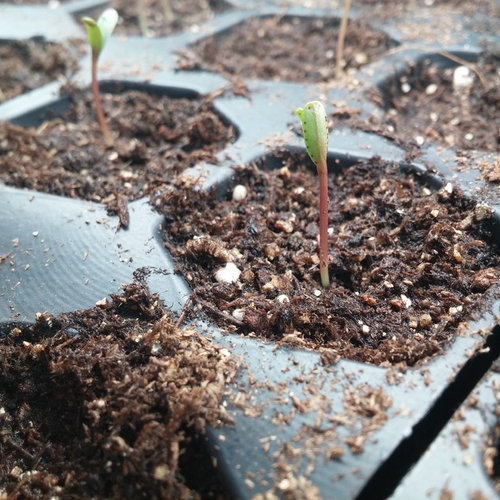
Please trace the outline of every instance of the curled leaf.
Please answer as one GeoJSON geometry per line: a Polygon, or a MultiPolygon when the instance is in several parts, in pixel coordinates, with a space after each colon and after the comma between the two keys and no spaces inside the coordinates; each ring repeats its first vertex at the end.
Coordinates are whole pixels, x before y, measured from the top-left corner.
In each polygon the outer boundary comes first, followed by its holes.
{"type": "Polygon", "coordinates": [[[328,137],[328,133],[326,113],[323,104],[318,101],[310,101],[303,108],[299,108],[296,112],[302,124],[304,139],[307,151],[311,159],[318,169],[326,169],[327,163],[328,137]]]}
{"type": "Polygon", "coordinates": [[[106,43],[109,37],[113,31],[118,21],[118,12],[114,9],[110,8],[105,10],[99,17],[97,21],[89,17],[83,17],[82,21],[86,28],[90,45],[94,53],[100,54],[106,43]]]}

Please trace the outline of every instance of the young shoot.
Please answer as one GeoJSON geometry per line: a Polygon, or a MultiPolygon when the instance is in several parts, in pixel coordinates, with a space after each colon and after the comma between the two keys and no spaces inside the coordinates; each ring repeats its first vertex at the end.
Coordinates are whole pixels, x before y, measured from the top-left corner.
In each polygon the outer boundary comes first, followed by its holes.
{"type": "Polygon", "coordinates": [[[343,70],[343,62],[344,42],[345,38],[349,12],[351,4],[351,0],[344,0],[344,6],[343,13],[340,26],[337,40],[336,61],[336,78],[340,80],[343,70]]]}
{"type": "Polygon", "coordinates": [[[102,110],[97,77],[97,67],[98,59],[109,37],[113,31],[118,21],[118,12],[114,9],[110,8],[105,10],[96,21],[89,17],[83,17],[82,21],[86,28],[91,49],[91,54],[92,58],[91,63],[91,84],[98,121],[108,148],[113,146],[113,141],[106,122],[104,114],[102,110]]]}
{"type": "Polygon", "coordinates": [[[328,208],[329,204],[328,195],[328,177],[327,162],[328,140],[328,133],[326,113],[324,107],[320,101],[313,101],[307,103],[303,108],[299,108],[296,112],[302,124],[303,134],[307,152],[313,162],[316,166],[319,178],[319,225],[320,229],[319,240],[319,250],[320,272],[321,283],[324,288],[329,287],[328,254],[328,208]]]}

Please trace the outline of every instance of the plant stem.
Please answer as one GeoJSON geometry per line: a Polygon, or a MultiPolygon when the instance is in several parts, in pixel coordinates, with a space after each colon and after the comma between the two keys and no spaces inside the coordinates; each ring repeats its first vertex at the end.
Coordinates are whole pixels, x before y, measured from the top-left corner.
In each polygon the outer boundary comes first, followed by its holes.
{"type": "Polygon", "coordinates": [[[167,22],[172,22],[175,18],[175,16],[171,6],[169,0],[162,0],[162,4],[164,12],[164,15],[167,22]]]}
{"type": "Polygon", "coordinates": [[[139,27],[141,32],[144,37],[148,37],[149,28],[146,9],[145,0],[137,0],[137,14],[139,27]]]}
{"type": "Polygon", "coordinates": [[[342,66],[343,60],[344,42],[345,38],[349,12],[351,4],[351,0],[344,0],[344,8],[338,35],[337,43],[336,60],[336,78],[339,79],[341,78],[343,72],[343,68],[342,66]]]}
{"type": "Polygon", "coordinates": [[[104,114],[102,110],[101,102],[98,83],[97,76],[97,66],[98,58],[99,54],[93,51],[92,54],[92,65],[91,85],[98,121],[106,143],[109,148],[113,147],[113,141],[106,122],[104,114]]]}
{"type": "Polygon", "coordinates": [[[329,206],[328,189],[328,173],[326,161],[317,168],[318,172],[320,193],[319,194],[319,223],[320,227],[319,236],[319,247],[320,273],[321,283],[324,288],[328,287],[330,283],[329,277],[328,260],[328,210],[329,206]]]}

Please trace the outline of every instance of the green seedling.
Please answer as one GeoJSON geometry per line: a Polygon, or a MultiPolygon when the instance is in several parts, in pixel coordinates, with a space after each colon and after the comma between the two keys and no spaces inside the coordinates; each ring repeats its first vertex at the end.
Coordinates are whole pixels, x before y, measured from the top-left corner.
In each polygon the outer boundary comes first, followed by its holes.
{"type": "Polygon", "coordinates": [[[319,180],[319,227],[320,225],[319,244],[320,276],[322,286],[326,288],[329,284],[328,257],[328,208],[329,204],[328,195],[328,174],[327,165],[328,133],[326,113],[324,107],[320,101],[313,101],[307,103],[303,108],[299,108],[296,112],[301,122],[303,130],[303,134],[307,152],[317,169],[319,180]]]}
{"type": "Polygon", "coordinates": [[[98,121],[108,147],[113,147],[113,142],[102,110],[97,77],[97,67],[98,59],[109,37],[113,31],[118,21],[118,12],[114,9],[106,9],[99,17],[96,21],[89,17],[83,17],[82,20],[86,28],[91,49],[92,54],[91,79],[91,84],[98,121]]]}
{"type": "Polygon", "coordinates": [[[346,32],[349,12],[351,4],[351,0],[344,0],[344,4],[343,15],[341,21],[337,40],[336,63],[336,78],[339,79],[341,78],[343,70],[343,61],[344,43],[346,32]]]}

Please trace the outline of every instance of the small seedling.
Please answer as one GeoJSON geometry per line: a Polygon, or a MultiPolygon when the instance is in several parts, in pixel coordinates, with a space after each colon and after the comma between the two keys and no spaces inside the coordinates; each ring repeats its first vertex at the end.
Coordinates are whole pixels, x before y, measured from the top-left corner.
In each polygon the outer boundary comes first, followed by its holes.
{"type": "Polygon", "coordinates": [[[114,9],[106,9],[99,17],[97,21],[88,17],[83,17],[82,20],[86,28],[91,49],[92,54],[91,77],[91,84],[98,121],[108,147],[113,147],[113,142],[102,110],[97,77],[97,65],[98,59],[109,37],[117,24],[118,18],[118,12],[114,9]]]}
{"type": "Polygon", "coordinates": [[[319,194],[319,224],[320,228],[319,243],[320,276],[322,286],[326,288],[329,284],[328,257],[328,173],[327,166],[328,132],[326,114],[324,107],[321,102],[317,101],[307,102],[304,108],[299,108],[296,112],[302,124],[304,139],[307,151],[311,159],[316,166],[318,172],[320,193],[319,194]]]}
{"type": "Polygon", "coordinates": [[[351,4],[351,0],[344,0],[344,5],[343,14],[339,30],[337,42],[336,59],[336,78],[340,80],[343,70],[343,64],[344,42],[345,38],[349,12],[351,4]]]}

